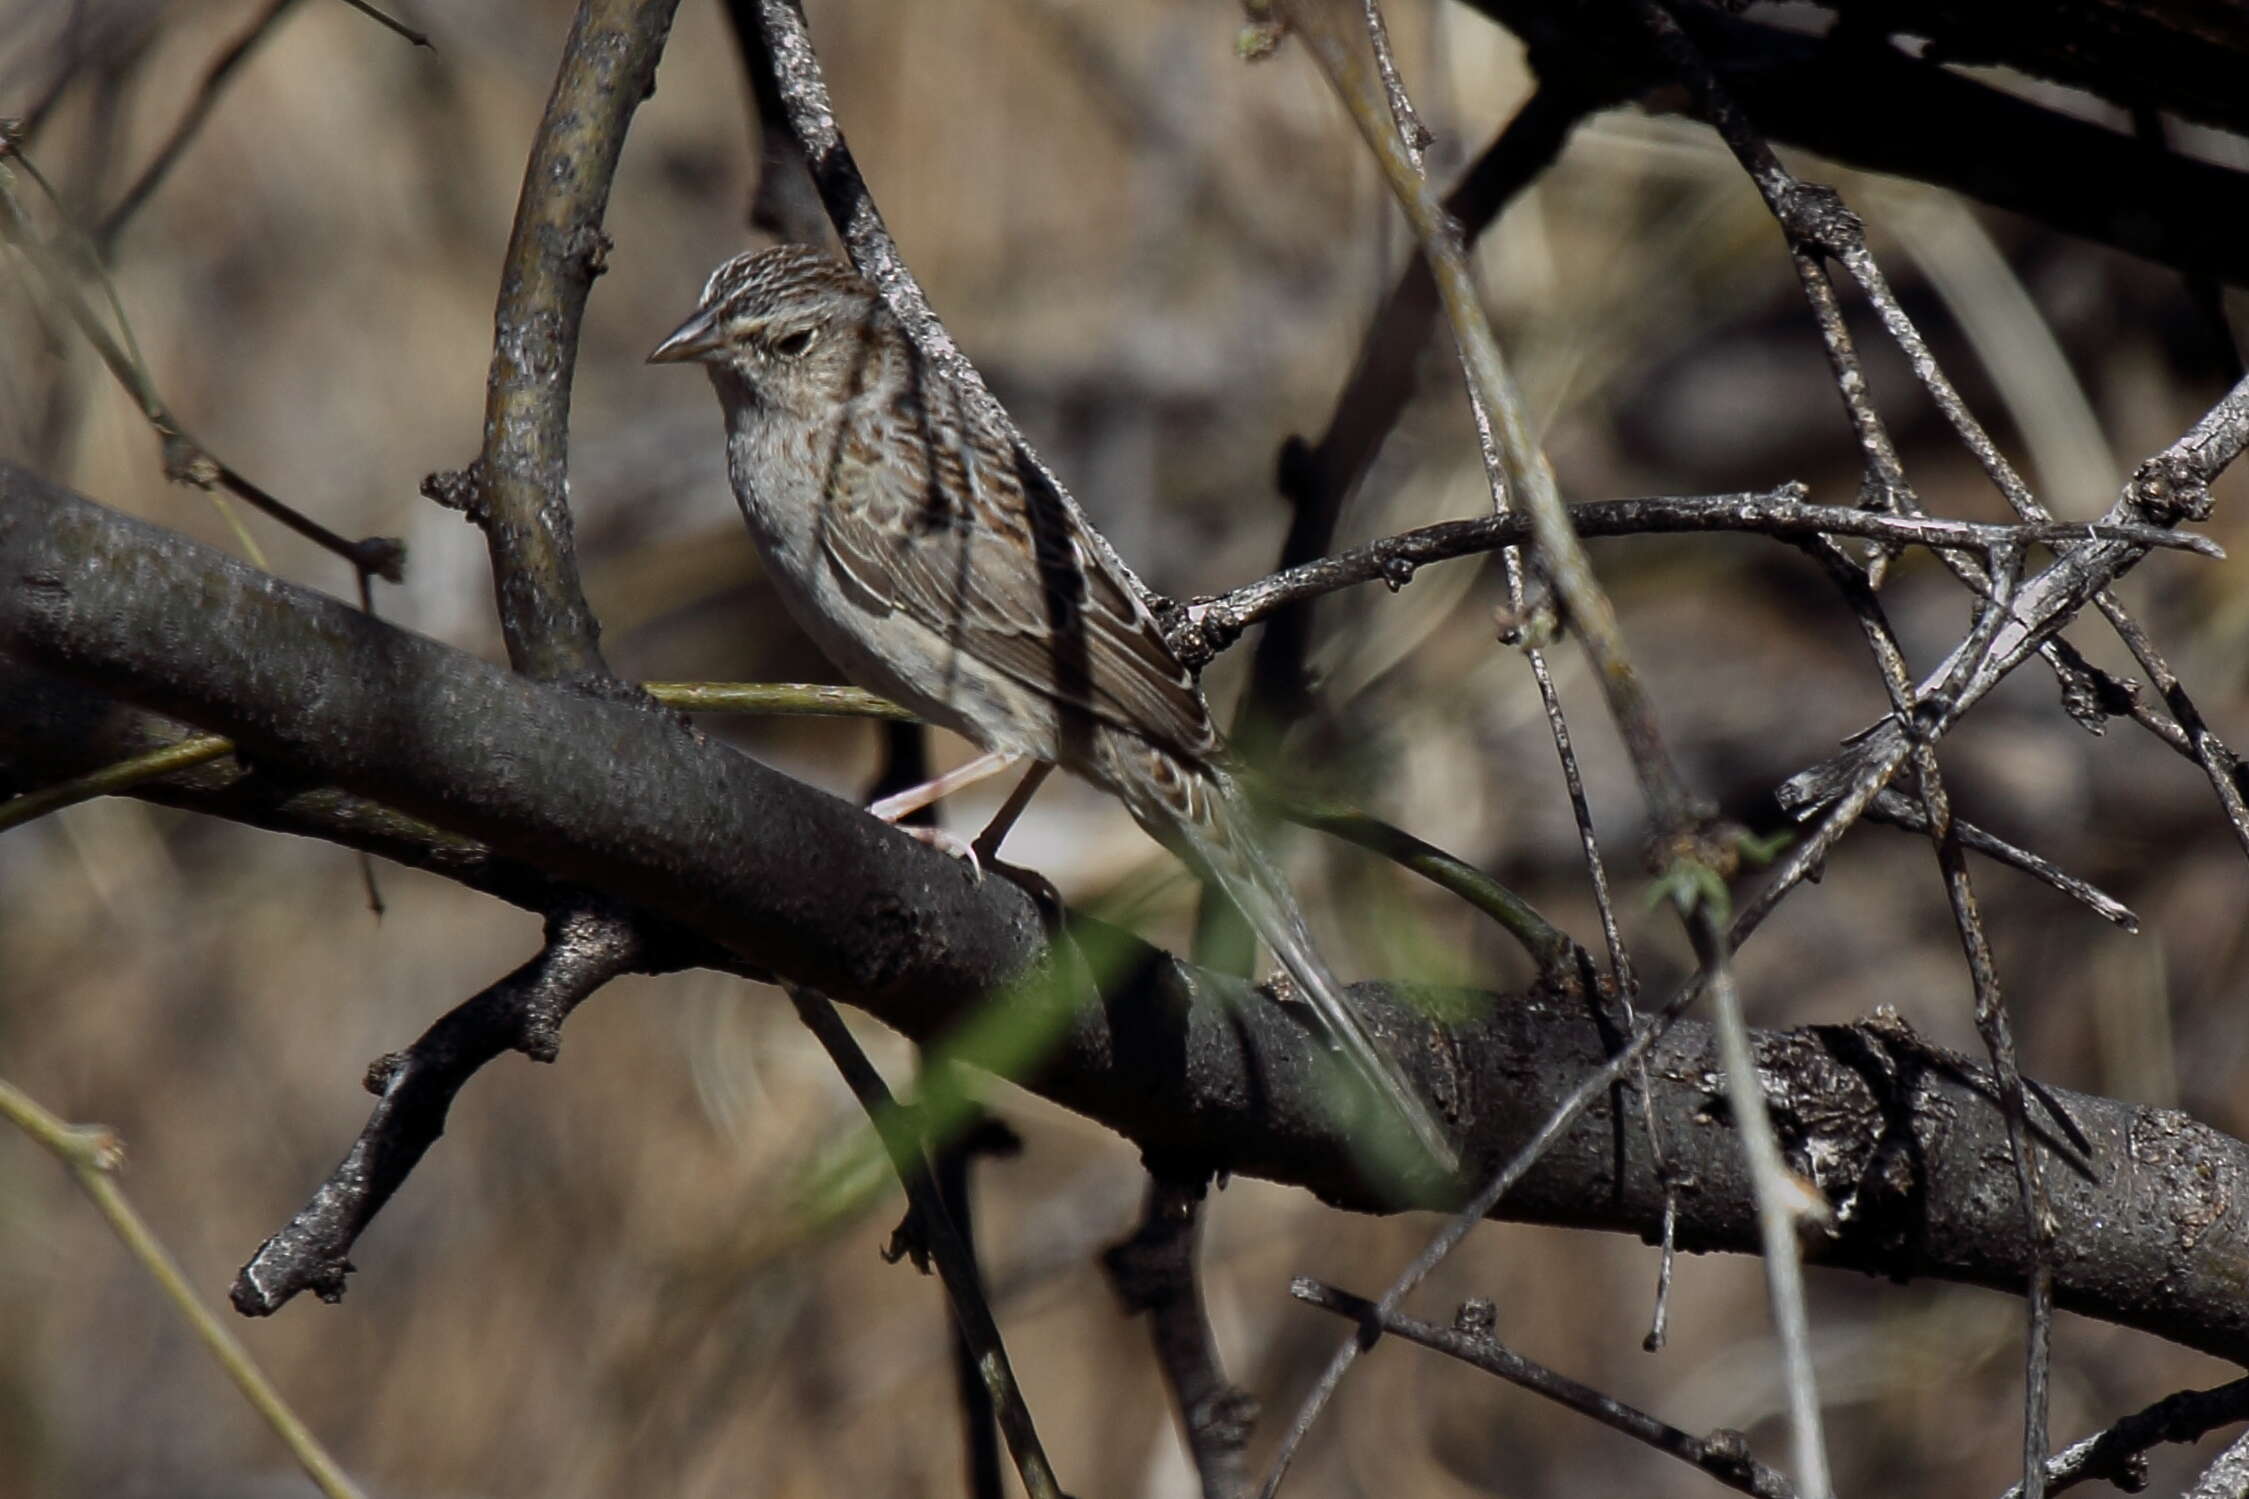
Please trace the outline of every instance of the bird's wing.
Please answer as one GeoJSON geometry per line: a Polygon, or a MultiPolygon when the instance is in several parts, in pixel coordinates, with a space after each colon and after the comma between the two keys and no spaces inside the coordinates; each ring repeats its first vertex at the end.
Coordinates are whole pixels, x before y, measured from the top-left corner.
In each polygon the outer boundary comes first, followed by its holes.
{"type": "Polygon", "coordinates": [[[1154,618],[1060,499],[1004,436],[975,420],[943,388],[924,388],[878,409],[863,406],[846,420],[832,461],[819,532],[830,565],[868,602],[913,618],[970,657],[1067,707],[1091,714],[1200,761],[1215,751],[1218,737],[1193,677],[1170,650],[1154,618]]]}

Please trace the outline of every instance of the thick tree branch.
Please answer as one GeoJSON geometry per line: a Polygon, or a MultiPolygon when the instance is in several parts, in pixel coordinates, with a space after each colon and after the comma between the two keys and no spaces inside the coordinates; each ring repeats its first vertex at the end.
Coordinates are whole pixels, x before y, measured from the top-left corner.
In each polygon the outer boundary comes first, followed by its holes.
{"type": "MultiPolygon", "coordinates": [[[[1890,42],[1885,31],[1910,7],[1899,0],[1830,0],[1839,12],[1873,21],[1823,38],[1731,14],[1712,4],[1684,4],[1679,16],[1725,84],[1775,141],[1816,151],[1846,164],[1929,182],[2182,271],[2249,286],[2249,244],[2232,228],[2249,216],[2249,176],[2038,105],[1946,67],[1942,46],[1915,58],[1890,42]]],[[[1541,74],[1600,77],[1663,108],[1665,72],[1630,28],[1614,24],[1612,10],[1526,0],[1469,0],[1470,4],[1524,39],[1541,74]]],[[[2167,51],[2165,57],[2192,57],[2192,67],[2159,69],[2122,63],[2104,38],[2098,79],[2086,85],[2125,104],[2167,109],[2239,130],[2249,128],[2236,62],[2208,71],[2225,53],[2198,43],[2167,51]],[[2195,79],[2226,78],[2222,91],[2191,83],[2195,79]],[[2207,105],[2222,99],[2231,118],[2219,118],[2207,105]]],[[[2031,21],[2010,5],[1991,10],[2008,18],[1995,28],[2022,44],[2049,35],[2047,6],[2031,21]]],[[[1984,57],[2040,72],[2042,59],[2027,45],[1984,57]]],[[[2081,16],[2119,13],[2132,7],[2086,4],[2069,7],[2081,16]]]]}
{"type": "MultiPolygon", "coordinates": [[[[916,1039],[931,1040],[1008,978],[1067,965],[1051,962],[1033,901],[1004,879],[974,883],[951,859],[657,715],[537,684],[248,568],[197,544],[0,467],[0,640],[16,658],[234,739],[267,775],[328,782],[446,829],[482,879],[514,864],[634,905],[725,949],[733,962],[820,984],[916,1039]]],[[[1840,1223],[1812,1259],[1894,1276],[1930,1275],[2012,1290],[2025,1270],[2006,1134],[1982,1068],[1929,1051],[1892,1023],[1760,1036],[1759,1067],[1790,1161],[1836,1204],[1840,1223]]],[[[1091,924],[1078,925],[1086,946],[1114,951],[1029,1086],[1154,1150],[1303,1186],[1342,1206],[1379,1209],[1316,1067],[1318,1041],[1291,1011],[1091,924]]],[[[2082,1133],[2092,1173],[2055,1169],[2056,1303],[2229,1358],[2249,1358],[2249,1305],[2238,1294],[2249,1228],[2231,1208],[2249,1182],[2249,1149],[2178,1114],[2053,1092],[2082,1133]]],[[[1359,986],[1359,999],[1431,1096],[1444,1101],[1478,1167],[1506,1157],[1611,1049],[1578,1002],[1359,986]]],[[[1652,1104],[1673,1165],[1682,1248],[1747,1250],[1756,1244],[1753,1206],[1704,1027],[1683,1022],[1648,1056],[1652,1104]]],[[[1620,1169],[1605,1103],[1566,1134],[1501,1205],[1507,1217],[1656,1235],[1666,1191],[1634,1130],[1620,1169]]],[[[353,822],[364,802],[288,801],[298,829],[358,843],[369,825],[395,850],[407,824],[353,822]]],[[[148,790],[183,804],[220,761],[148,790]]],[[[13,774],[21,726],[0,727],[0,757],[13,774]]],[[[231,805],[250,795],[238,781],[211,793],[231,805]]],[[[52,741],[73,732],[61,716],[38,727],[52,741]]]]}

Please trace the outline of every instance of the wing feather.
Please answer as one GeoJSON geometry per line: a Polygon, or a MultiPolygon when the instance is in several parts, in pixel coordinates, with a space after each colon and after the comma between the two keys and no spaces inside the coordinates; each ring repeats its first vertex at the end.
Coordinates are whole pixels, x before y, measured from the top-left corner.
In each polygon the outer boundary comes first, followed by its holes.
{"type": "Polygon", "coordinates": [[[1001,435],[976,422],[949,391],[927,383],[885,404],[856,403],[839,436],[819,535],[827,561],[857,593],[936,632],[969,657],[1044,695],[1064,717],[1069,709],[1089,714],[1199,761],[1214,753],[1218,737],[1194,679],[1171,652],[1154,618],[1053,491],[1001,435]]]}

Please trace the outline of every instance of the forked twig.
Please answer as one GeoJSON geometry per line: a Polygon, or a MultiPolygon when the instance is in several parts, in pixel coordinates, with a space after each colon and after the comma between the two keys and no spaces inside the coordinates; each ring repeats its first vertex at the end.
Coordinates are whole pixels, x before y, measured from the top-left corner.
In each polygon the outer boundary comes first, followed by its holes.
{"type": "Polygon", "coordinates": [[[368,1068],[366,1085],[379,1101],[349,1152],[288,1224],[264,1242],[239,1272],[231,1294],[236,1309],[249,1317],[271,1315],[305,1289],[332,1303],[343,1296],[352,1245],[440,1136],[452,1102],[470,1077],[503,1052],[517,1049],[538,1062],[555,1060],[562,1025],[576,1006],[613,978],[641,967],[646,955],[633,923],[601,907],[587,906],[552,916],[540,952],[504,978],[445,1014],[407,1049],[385,1056],[368,1068]]]}

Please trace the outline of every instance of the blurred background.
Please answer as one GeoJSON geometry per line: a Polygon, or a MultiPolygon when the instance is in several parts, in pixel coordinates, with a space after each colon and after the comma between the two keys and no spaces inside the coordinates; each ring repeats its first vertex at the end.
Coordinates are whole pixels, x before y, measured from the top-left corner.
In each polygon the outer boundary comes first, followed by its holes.
{"type": "MultiPolygon", "coordinates": [[[[800,1209],[806,1169],[862,1128],[857,1109],[777,994],[713,974],[617,983],[575,1014],[555,1068],[503,1057],[463,1093],[446,1136],[358,1247],[349,1296],[236,1326],[313,1427],[376,1495],[953,1494],[962,1490],[946,1317],[937,1283],[877,1257],[902,1204],[889,1193],[831,1221],[800,1209]]],[[[1289,518],[1272,480],[1281,441],[1319,432],[1405,247],[1396,212],[1306,57],[1239,62],[1233,6],[1076,0],[809,0],[839,117],[902,248],[955,334],[1126,558],[1169,595],[1216,591],[1269,570],[1289,518]]],[[[416,50],[335,0],[302,0],[247,55],[171,174],[114,240],[114,283],[151,373],[187,428],[229,464],[342,533],[407,537],[408,583],[378,590],[384,616],[500,660],[481,537],[416,489],[478,448],[496,279],[525,158],[571,13],[567,0],[391,1],[438,46],[416,50]]],[[[379,920],[350,852],[111,799],[0,838],[0,1074],[68,1117],[117,1126],[132,1152],[125,1184],[215,1305],[241,1262],[327,1172],[366,1117],[362,1070],[535,950],[538,921],[436,878],[381,866],[379,920]]],[[[1619,112],[1591,122],[1478,251],[1497,323],[1571,498],[1714,492],[1805,480],[1826,503],[1856,499],[1858,460],[1777,229],[1713,137],[1675,121],[1619,112]]],[[[715,400],[700,377],[640,362],[746,236],[756,131],[732,38],[712,0],[688,0],[619,172],[576,382],[572,488],[587,584],[617,668],[640,679],[835,680],[780,614],[732,511],[715,400]]],[[[1947,741],[1944,762],[1960,814],[2038,849],[2140,912],[2134,939],[2007,870],[1975,871],[2030,1071],[2249,1133],[2243,861],[2199,773],[2129,725],[2088,737],[2025,670],[1947,741]]],[[[2222,336],[2172,273],[1916,187],[1802,159],[1868,219],[1875,250],[1978,412],[2064,517],[2088,518],[2225,390],[2222,336]]],[[[48,1156],[0,1136],[0,1495],[264,1495],[308,1488],[48,1156]]],[[[1598,938],[1552,751],[1522,657],[1493,642],[1498,575],[1472,560],[1324,604],[1314,651],[1323,709],[1290,753],[1374,810],[1496,872],[1587,942],[1598,938]]],[[[1796,553],[1750,537],[1597,542],[1594,554],[1690,778],[1745,824],[1776,827],[1770,789],[1883,710],[1856,628],[1796,553]]],[[[1137,1220],[1143,1175],[1128,1144],[997,1083],[989,1100],[1028,1148],[977,1172],[979,1228],[998,1313],[1063,1482],[1081,1496],[1193,1492],[1143,1329],[1117,1310],[1096,1259],[1137,1220]]],[[[1667,1350],[1644,1354],[1656,1252],[1622,1237],[1487,1224],[1414,1303],[1435,1320],[1484,1295],[1515,1347],[1691,1430],[1738,1426],[1779,1463],[1783,1412],[1758,1266],[1742,1257],[1682,1261],[1667,1350]]],[[[2020,1302],[1997,1294],[1813,1273],[1815,1343],[1844,1492],[1994,1494],[2019,1463],[2020,1302]]],[[[1705,1494],[1710,1481],[1418,1349],[1386,1345],[1361,1366],[1297,1465],[1292,1494],[1705,1494]]],[[[170,135],[212,61],[270,9],[264,0],[0,0],[0,115],[38,118],[29,151],[79,223],[98,223],[170,135]]],[[[1924,842],[1865,826],[1742,956],[1754,1024],[1851,1020],[1885,1003],[1938,1042],[1975,1051],[1968,978],[1924,842]]],[[[0,458],[348,597],[349,569],[268,523],[166,482],[146,422],[12,262],[0,281],[0,458]]],[[[1373,1293],[1435,1226],[1334,1213],[1299,1193],[1237,1180],[1213,1200],[1206,1254],[1211,1310],[1231,1376],[1264,1402],[1261,1457],[1339,1332],[1286,1295],[1296,1273],[1373,1293]]],[[[1408,875],[1302,836],[1290,863],[1342,972],[1519,987],[1531,969],[1488,922],[1408,875]]],[[[1008,847],[1071,897],[1184,944],[1194,889],[1106,798],[1055,781],[1008,847]]],[[[1459,5],[1391,0],[1389,19],[1443,178],[1466,164],[1529,91],[1520,47],[1459,5]]],[[[1489,506],[1448,348],[1430,347],[1413,404],[1342,523],[1345,543],[1489,506]]],[[[2248,738],[2249,598],[2234,567],[2164,556],[2124,586],[2219,733],[2248,738]]],[[[1686,962],[1674,921],[1644,909],[1639,800],[1577,654],[1553,655],[1644,977],[1660,990],[1686,962]]],[[[2062,1317],[2051,1429],[2064,1442],[2222,1367],[2133,1333],[2062,1317]]],[[[1943,514],[2003,515],[1896,355],[1861,317],[1860,349],[1924,500],[1943,514]]],[[[851,797],[879,770],[880,735],[861,722],[712,723],[761,758],[851,797]]],[[[1909,557],[1887,597],[1917,667],[1931,666],[1968,619],[1950,577],[1909,557]]],[[[911,1079],[910,1048],[855,1021],[895,1084],[911,1079]]],[[[1223,718],[1248,664],[1245,645],[1208,675],[1223,718]]],[[[2209,529],[2247,547],[2238,474],[2209,529]]],[[[2196,1469],[2192,1452],[2157,1451],[2156,1487],[2196,1469]]],[[[2077,628],[2088,655],[2124,669],[2101,629],[2077,628]]],[[[998,792],[946,812],[974,828],[998,792]]]]}

